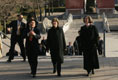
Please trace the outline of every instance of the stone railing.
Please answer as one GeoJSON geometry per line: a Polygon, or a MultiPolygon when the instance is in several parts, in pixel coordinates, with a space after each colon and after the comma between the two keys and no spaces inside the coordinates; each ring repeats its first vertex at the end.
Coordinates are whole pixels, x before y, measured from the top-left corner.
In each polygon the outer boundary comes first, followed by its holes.
{"type": "Polygon", "coordinates": [[[106,32],[110,32],[109,23],[105,14],[104,12],[103,15],[103,27],[106,32]]]}
{"type": "Polygon", "coordinates": [[[47,30],[48,29],[52,26],[51,22],[52,21],[47,18],[44,18],[42,25],[42,31],[45,33],[47,30]]]}
{"type": "MultiPolygon", "coordinates": [[[[42,28],[41,28],[43,32],[45,32],[52,26],[51,22],[52,21],[47,18],[46,17],[43,21],[42,26],[42,28]]],[[[63,26],[63,31],[65,32],[69,29],[71,22],[72,24],[73,18],[72,13],[71,15],[70,13],[67,19],[67,21],[63,26]]]]}
{"type": "Polygon", "coordinates": [[[69,14],[68,19],[67,17],[67,22],[63,25],[63,29],[64,33],[69,29],[70,25],[73,21],[73,17],[72,14],[69,14]]]}

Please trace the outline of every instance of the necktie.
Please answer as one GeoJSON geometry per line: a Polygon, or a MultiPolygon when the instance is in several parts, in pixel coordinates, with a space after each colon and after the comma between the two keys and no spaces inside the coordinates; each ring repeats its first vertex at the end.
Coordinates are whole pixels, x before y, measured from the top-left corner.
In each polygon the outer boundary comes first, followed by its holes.
{"type": "Polygon", "coordinates": [[[18,29],[17,35],[20,35],[20,26],[19,24],[18,29]]]}
{"type": "Polygon", "coordinates": [[[21,26],[20,22],[18,22],[17,29],[17,35],[20,35],[20,30],[21,26]]]}

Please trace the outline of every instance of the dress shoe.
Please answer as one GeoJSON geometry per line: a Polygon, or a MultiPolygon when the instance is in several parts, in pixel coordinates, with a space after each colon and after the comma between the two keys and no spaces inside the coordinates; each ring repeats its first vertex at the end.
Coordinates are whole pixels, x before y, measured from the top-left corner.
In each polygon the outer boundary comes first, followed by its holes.
{"type": "Polygon", "coordinates": [[[11,62],[11,60],[7,60],[7,62],[11,62]]]}
{"type": "Polygon", "coordinates": [[[90,71],[87,71],[87,75],[89,78],[90,74],[90,71]]]}
{"type": "Polygon", "coordinates": [[[57,76],[61,77],[61,73],[58,73],[57,76]]]}
{"type": "Polygon", "coordinates": [[[32,74],[32,77],[35,78],[36,76],[36,74],[32,74]]]}

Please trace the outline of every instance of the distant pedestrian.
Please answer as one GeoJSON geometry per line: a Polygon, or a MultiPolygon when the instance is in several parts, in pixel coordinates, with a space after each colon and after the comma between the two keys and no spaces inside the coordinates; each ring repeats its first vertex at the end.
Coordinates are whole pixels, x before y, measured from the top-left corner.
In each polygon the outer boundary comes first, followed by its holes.
{"type": "Polygon", "coordinates": [[[45,56],[46,54],[46,48],[47,42],[45,41],[47,41],[43,35],[43,39],[41,40],[41,44],[40,48],[42,45],[43,52],[45,56]]]}
{"type": "Polygon", "coordinates": [[[44,36],[43,37],[42,41],[41,39],[41,44],[46,46],[46,40],[44,36]]]}
{"type": "Polygon", "coordinates": [[[99,37],[98,46],[98,51],[99,55],[102,55],[103,53],[103,39],[102,41],[101,37],[99,37]]]}
{"type": "Polygon", "coordinates": [[[79,55],[79,50],[77,41],[76,38],[73,44],[74,51],[75,55],[79,55]]]}
{"type": "Polygon", "coordinates": [[[71,55],[72,57],[73,53],[73,49],[72,42],[69,42],[68,46],[67,44],[67,55],[71,55]]]}
{"type": "Polygon", "coordinates": [[[63,58],[64,54],[64,50],[66,49],[66,44],[64,34],[63,29],[59,27],[59,22],[57,18],[54,18],[52,21],[52,26],[50,30],[49,28],[47,39],[47,50],[51,49],[50,50],[50,52],[53,65],[53,73],[55,73],[57,69],[57,75],[60,76],[61,76],[61,65],[64,61],[64,56],[63,58]]]}
{"type": "Polygon", "coordinates": [[[77,44],[78,50],[77,48],[78,54],[78,55],[82,55],[82,49],[80,36],[80,31],[78,31],[78,36],[76,38],[77,44]]]}
{"type": "Polygon", "coordinates": [[[40,35],[40,31],[38,27],[36,25],[35,19],[34,21],[33,19],[29,21],[26,31],[26,53],[28,57],[28,61],[30,65],[31,71],[32,78],[33,77],[37,76],[36,75],[37,68],[38,62],[37,58],[38,58],[39,51],[39,47],[38,38],[39,40],[41,36],[40,35]]]}
{"type": "Polygon", "coordinates": [[[86,16],[86,18],[85,16],[83,20],[85,24],[85,25],[81,27],[80,34],[80,36],[82,48],[84,59],[84,69],[87,70],[87,76],[91,75],[90,74],[91,71],[93,75],[94,73],[94,69],[99,69],[99,63],[97,53],[98,39],[99,35],[97,30],[95,26],[96,25],[91,24],[93,21],[91,17],[92,16],[86,16]]]}
{"type": "Polygon", "coordinates": [[[41,44],[39,44],[39,55],[45,56],[46,54],[46,48],[41,44]]]}

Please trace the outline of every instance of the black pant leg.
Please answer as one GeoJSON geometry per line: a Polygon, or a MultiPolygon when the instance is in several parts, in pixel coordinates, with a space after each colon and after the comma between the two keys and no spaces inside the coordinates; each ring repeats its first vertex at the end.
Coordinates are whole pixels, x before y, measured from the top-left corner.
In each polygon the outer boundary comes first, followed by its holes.
{"type": "Polygon", "coordinates": [[[28,54],[28,61],[30,65],[31,71],[31,72],[34,76],[36,74],[38,61],[38,59],[37,61],[38,55],[33,54],[35,55],[30,54],[32,55],[28,54]]]}
{"type": "Polygon", "coordinates": [[[16,40],[12,39],[11,38],[10,46],[11,44],[9,52],[9,60],[12,60],[14,57],[14,51],[16,43],[17,43],[17,38],[16,40]]]}
{"type": "Polygon", "coordinates": [[[37,70],[38,60],[37,61],[38,56],[35,56],[32,62],[33,62],[32,66],[32,70],[33,74],[36,74],[37,70]]]}
{"type": "Polygon", "coordinates": [[[25,61],[26,58],[26,54],[24,44],[23,39],[19,39],[18,42],[21,52],[21,55],[25,61]]]}

